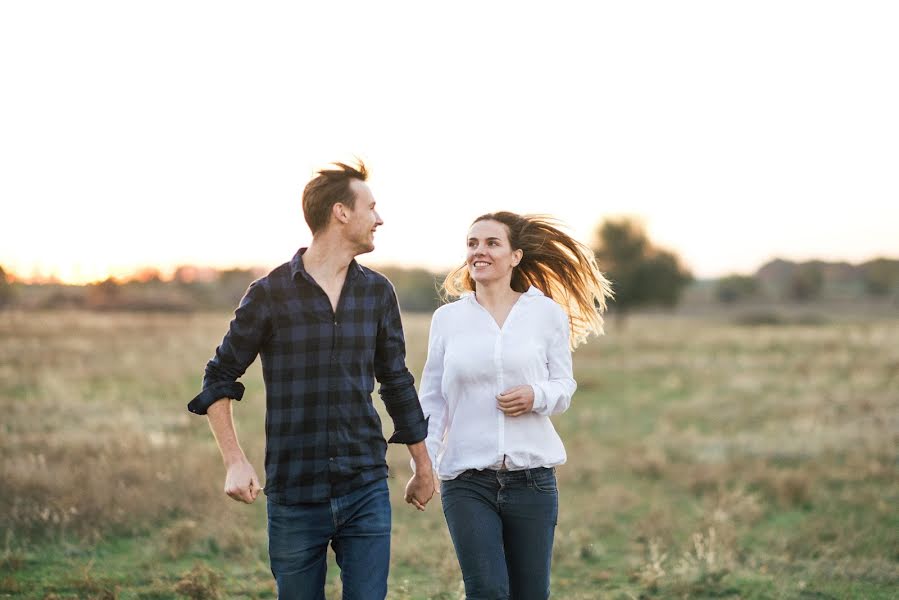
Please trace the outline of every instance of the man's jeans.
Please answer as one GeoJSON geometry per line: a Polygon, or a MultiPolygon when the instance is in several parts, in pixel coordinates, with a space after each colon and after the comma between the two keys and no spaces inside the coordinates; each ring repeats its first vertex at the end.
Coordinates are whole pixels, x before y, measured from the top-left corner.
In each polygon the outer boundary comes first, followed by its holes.
{"type": "Polygon", "coordinates": [[[276,579],[279,600],[324,600],[327,549],[329,541],[335,551],[337,563],[340,567],[344,600],[382,600],[386,597],[390,552],[391,509],[386,478],[365,485],[346,495],[332,499],[328,502],[287,505],[267,501],[268,516],[269,550],[272,573],[276,579]]]}
{"type": "Polygon", "coordinates": [[[549,597],[551,559],[554,531],[558,514],[558,496],[554,468],[538,468],[520,471],[468,470],[459,475],[456,479],[442,482],[441,487],[443,509],[462,571],[467,599],[476,600],[544,600],[549,597]]]}

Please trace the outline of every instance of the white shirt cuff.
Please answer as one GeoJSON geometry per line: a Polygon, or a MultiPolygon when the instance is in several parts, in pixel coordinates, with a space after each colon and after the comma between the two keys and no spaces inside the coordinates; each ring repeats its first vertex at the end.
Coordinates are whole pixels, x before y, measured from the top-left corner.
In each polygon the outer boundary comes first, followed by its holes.
{"type": "Polygon", "coordinates": [[[532,411],[539,414],[544,414],[547,408],[546,394],[539,382],[531,385],[534,392],[534,399],[532,411]]]}

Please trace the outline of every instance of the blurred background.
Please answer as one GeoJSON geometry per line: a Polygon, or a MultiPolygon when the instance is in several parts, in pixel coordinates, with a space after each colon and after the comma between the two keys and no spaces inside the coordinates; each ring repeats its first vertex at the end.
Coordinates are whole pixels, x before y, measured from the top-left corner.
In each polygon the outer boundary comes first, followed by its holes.
{"type": "MultiPolygon", "coordinates": [[[[4,218],[0,238],[0,528],[0,598],[274,598],[267,558],[264,505],[239,506],[222,494],[224,470],[206,422],[185,410],[247,284],[284,262],[311,239],[301,212],[301,190],[315,170],[337,160],[364,159],[382,218],[374,252],[358,259],[393,280],[403,309],[410,371],[421,376],[431,312],[440,304],[438,284],[464,258],[466,229],[477,215],[497,210],[549,214],[592,250],[616,289],[604,337],[593,338],[573,355],[579,390],[569,411],[553,419],[570,455],[560,472],[561,500],[553,572],[555,598],[892,598],[899,580],[899,173],[898,8],[889,2],[461,3],[443,6],[404,2],[296,6],[291,4],[42,2],[0,6],[0,192],[4,218]]],[[[424,514],[415,514],[400,500],[409,472],[403,447],[388,453],[395,506],[390,598],[461,598],[461,579],[437,499],[424,514]]],[[[235,409],[241,442],[259,471],[263,455],[264,389],[257,364],[243,378],[248,394],[235,409]]],[[[339,597],[340,579],[332,559],[328,597],[339,597]]]]}

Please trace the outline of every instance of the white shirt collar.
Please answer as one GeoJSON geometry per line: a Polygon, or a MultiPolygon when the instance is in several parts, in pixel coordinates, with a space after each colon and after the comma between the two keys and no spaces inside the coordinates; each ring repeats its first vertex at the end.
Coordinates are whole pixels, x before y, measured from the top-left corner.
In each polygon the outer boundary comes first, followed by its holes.
{"type": "MultiPolygon", "coordinates": [[[[538,296],[544,296],[545,294],[535,286],[531,285],[528,290],[523,293],[523,296],[529,297],[538,296]]],[[[469,299],[471,301],[476,301],[474,292],[464,292],[461,297],[469,299]]]]}

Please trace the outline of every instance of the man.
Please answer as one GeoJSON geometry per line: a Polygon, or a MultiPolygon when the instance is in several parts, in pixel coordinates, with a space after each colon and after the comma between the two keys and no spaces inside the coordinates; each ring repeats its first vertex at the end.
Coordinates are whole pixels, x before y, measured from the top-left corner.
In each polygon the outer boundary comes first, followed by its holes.
{"type": "Polygon", "coordinates": [[[394,288],[383,275],[359,265],[353,257],[373,250],[374,231],[383,224],[366,181],[367,171],[361,162],[355,167],[336,162],[337,168],[322,170],[305,186],[302,211],[314,237],[308,248],[301,248],[291,260],[250,285],[220,346],[206,367],[202,392],[187,405],[191,413],[206,414],[226,465],[225,493],[235,500],[252,503],[261,489],[259,478],[238,443],[231,412],[231,400],[240,400],[245,388],[237,380],[260,354],[266,390],[266,487],[270,560],[280,599],[323,599],[328,542],[334,547],[346,598],[384,599],[389,563],[391,515],[387,485],[386,446],[379,417],[371,401],[375,376],[381,384],[379,392],[395,425],[390,442],[407,444],[417,473],[406,489],[406,500],[422,511],[434,492],[432,468],[425,445],[427,427],[405,359],[405,342],[394,288]]]}

